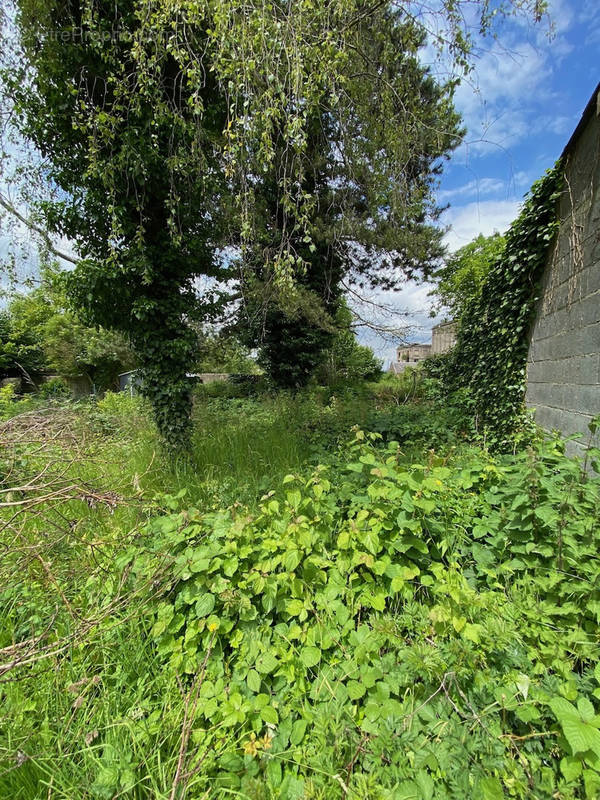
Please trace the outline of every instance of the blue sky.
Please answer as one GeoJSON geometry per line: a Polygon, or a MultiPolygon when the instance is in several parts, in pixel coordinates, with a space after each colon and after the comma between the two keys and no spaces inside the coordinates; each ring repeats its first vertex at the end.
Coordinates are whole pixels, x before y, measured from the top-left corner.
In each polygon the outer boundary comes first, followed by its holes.
{"type": "MultiPolygon", "coordinates": [[[[451,204],[441,221],[452,228],[445,236],[451,251],[466,244],[479,234],[505,230],[518,214],[519,205],[530,186],[560,156],[600,78],[600,3],[596,0],[550,0],[550,13],[554,28],[552,38],[548,38],[548,22],[539,25],[511,20],[498,27],[498,40],[479,41],[474,73],[457,90],[455,101],[468,130],[465,140],[447,163],[439,186],[438,199],[441,205],[451,204]]],[[[409,311],[409,317],[399,316],[399,321],[407,321],[416,326],[410,337],[415,341],[429,341],[429,328],[436,322],[428,314],[432,300],[427,296],[431,286],[410,283],[398,294],[387,293],[381,298],[402,312],[409,311]]],[[[387,365],[393,357],[394,347],[368,331],[362,331],[358,337],[371,346],[387,365]]]]}

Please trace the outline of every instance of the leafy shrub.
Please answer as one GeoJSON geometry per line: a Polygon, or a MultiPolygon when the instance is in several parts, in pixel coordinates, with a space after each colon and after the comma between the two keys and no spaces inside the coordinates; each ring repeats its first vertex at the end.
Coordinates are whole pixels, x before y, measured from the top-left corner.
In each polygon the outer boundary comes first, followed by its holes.
{"type": "Polygon", "coordinates": [[[71,393],[68,387],[62,379],[58,378],[52,378],[44,382],[39,389],[39,395],[42,399],[65,400],[71,397],[71,393]]]}
{"type": "Polygon", "coordinates": [[[193,509],[156,518],[147,528],[142,542],[123,556],[123,564],[132,558],[137,581],[159,587],[152,632],[159,653],[177,673],[202,677],[199,729],[216,730],[215,747],[235,730],[240,749],[215,762],[204,778],[215,792],[239,791],[251,797],[336,797],[340,783],[358,796],[413,798],[497,798],[506,787],[514,797],[556,797],[592,797],[600,777],[600,738],[593,696],[600,696],[592,671],[599,658],[597,623],[599,481],[583,479],[579,464],[564,457],[560,443],[550,441],[517,456],[496,459],[474,450],[450,467],[445,459],[432,455],[425,463],[403,464],[395,441],[380,451],[360,432],[337,464],[319,467],[307,477],[287,475],[280,490],[265,494],[256,515],[236,505],[226,512],[202,513],[193,509]]]}
{"type": "Polygon", "coordinates": [[[32,406],[32,401],[28,398],[22,398],[17,396],[14,384],[10,383],[5,386],[0,388],[0,420],[5,420],[25,411],[29,410],[32,406]]]}
{"type": "Polygon", "coordinates": [[[396,375],[386,374],[377,382],[368,384],[377,405],[398,405],[423,398],[423,371],[418,368],[407,367],[404,371],[396,375]]]}
{"type": "Polygon", "coordinates": [[[208,398],[233,398],[256,397],[266,394],[269,388],[268,381],[263,375],[243,374],[231,374],[227,380],[214,381],[204,384],[198,382],[194,388],[193,395],[196,400],[200,400],[208,398]]]}
{"type": "Polygon", "coordinates": [[[88,411],[88,416],[93,422],[98,431],[108,436],[122,432],[126,429],[131,433],[150,427],[149,416],[150,409],[147,399],[139,395],[131,395],[127,392],[117,392],[107,391],[88,411]]]}
{"type": "MultiPolygon", "coordinates": [[[[66,475],[66,486],[81,485],[82,497],[34,512],[15,529],[12,506],[2,510],[0,604],[0,648],[5,654],[38,641],[49,655],[0,674],[0,796],[34,800],[52,793],[70,800],[170,800],[188,726],[179,796],[273,800],[390,800],[496,800],[501,797],[573,800],[599,796],[600,669],[598,571],[600,480],[564,455],[564,442],[539,439],[513,454],[494,455],[443,428],[462,411],[430,400],[434,385],[424,381],[421,401],[398,405],[372,399],[374,386],[255,398],[210,398],[197,405],[196,469],[179,472],[153,451],[157,442],[142,400],[121,394],[61,411],[52,431],[63,430],[67,415],[91,452],[83,473],[66,475]],[[331,449],[351,422],[370,413],[387,438],[359,433],[337,453],[331,449]],[[144,505],[130,495],[140,484],[171,493],[144,505]],[[103,419],[110,436],[88,436],[103,419]],[[137,413],[145,428],[128,425],[137,413]]],[[[12,486],[22,486],[39,471],[22,450],[3,471],[12,486]]],[[[51,462],[63,477],[63,442],[81,442],[70,435],[52,446],[51,462]]],[[[600,451],[591,450],[588,463],[598,471],[600,451]]],[[[39,490],[47,494],[48,471],[39,490]]]]}

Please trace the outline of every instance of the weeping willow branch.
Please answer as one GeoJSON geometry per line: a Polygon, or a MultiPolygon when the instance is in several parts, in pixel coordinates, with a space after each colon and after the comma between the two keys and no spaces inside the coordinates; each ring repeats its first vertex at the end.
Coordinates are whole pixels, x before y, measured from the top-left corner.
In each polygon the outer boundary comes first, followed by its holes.
{"type": "Polygon", "coordinates": [[[48,232],[35,223],[32,219],[21,214],[15,206],[0,192],[0,206],[6,210],[11,215],[27,227],[27,229],[35,233],[41,237],[47,250],[55,256],[65,261],[75,265],[79,264],[79,259],[62,251],[55,247],[48,232]]]}

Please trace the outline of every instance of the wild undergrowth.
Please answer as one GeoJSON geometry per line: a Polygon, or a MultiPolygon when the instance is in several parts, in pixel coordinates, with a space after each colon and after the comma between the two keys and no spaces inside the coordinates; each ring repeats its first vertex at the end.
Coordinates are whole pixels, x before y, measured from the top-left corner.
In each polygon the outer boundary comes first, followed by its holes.
{"type": "Polygon", "coordinates": [[[3,423],[0,487],[0,798],[137,798],[376,799],[596,798],[600,793],[600,598],[598,453],[591,450],[586,467],[566,457],[560,439],[523,441],[511,455],[493,455],[475,440],[461,409],[432,401],[432,386],[407,379],[404,391],[386,381],[374,385],[285,395],[244,397],[218,389],[198,393],[192,460],[173,464],[161,451],[142,400],[110,395],[97,404],[59,405],[20,413],[3,423]]]}

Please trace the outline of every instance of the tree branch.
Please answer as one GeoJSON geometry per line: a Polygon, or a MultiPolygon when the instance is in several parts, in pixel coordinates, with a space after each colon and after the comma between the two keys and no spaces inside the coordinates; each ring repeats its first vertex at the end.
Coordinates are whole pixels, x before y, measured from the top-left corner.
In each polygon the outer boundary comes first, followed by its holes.
{"type": "Polygon", "coordinates": [[[47,231],[46,231],[31,220],[20,213],[17,209],[4,195],[0,193],[0,206],[25,225],[30,230],[41,236],[48,251],[57,257],[63,260],[71,263],[75,265],[79,264],[80,259],[65,253],[57,249],[54,245],[47,231]]]}

